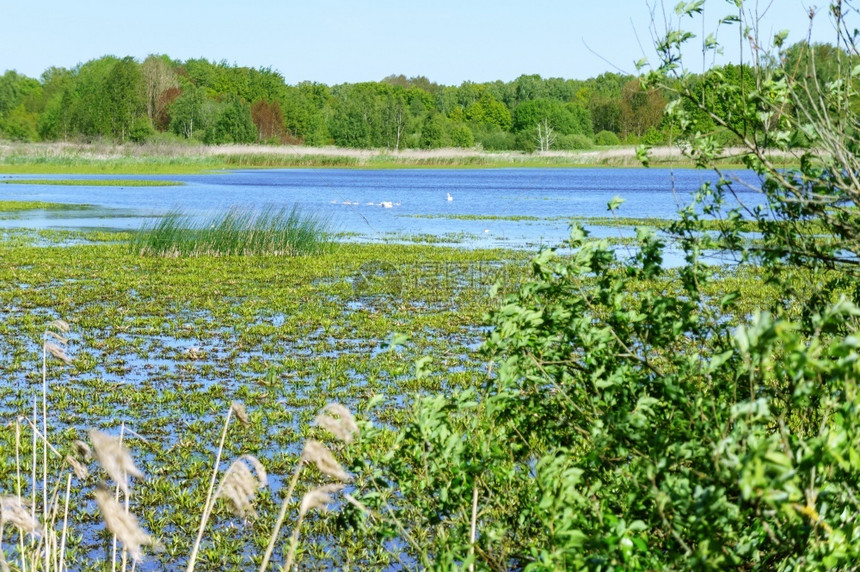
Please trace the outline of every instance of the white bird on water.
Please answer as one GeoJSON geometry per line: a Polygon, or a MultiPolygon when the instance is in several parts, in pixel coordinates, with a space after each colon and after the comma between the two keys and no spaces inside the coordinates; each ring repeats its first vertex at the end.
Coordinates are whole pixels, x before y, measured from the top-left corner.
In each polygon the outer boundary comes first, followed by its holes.
{"type": "Polygon", "coordinates": [[[450,193],[446,193],[447,195],[447,201],[453,201],[453,198],[450,193]]]}

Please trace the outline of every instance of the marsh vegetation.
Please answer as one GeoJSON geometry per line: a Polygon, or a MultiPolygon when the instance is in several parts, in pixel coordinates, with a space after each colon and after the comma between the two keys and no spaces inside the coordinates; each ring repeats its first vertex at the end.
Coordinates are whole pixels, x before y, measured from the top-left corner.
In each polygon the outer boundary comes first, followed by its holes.
{"type": "MultiPolygon", "coordinates": [[[[11,232],[0,238],[0,323],[0,412],[7,420],[0,435],[0,565],[32,570],[93,569],[288,569],[649,570],[848,570],[860,562],[860,340],[860,183],[860,152],[854,6],[838,1],[830,6],[840,47],[817,68],[820,46],[783,46],[785,35],[775,37],[773,54],[754,43],[755,62],[694,77],[683,68],[683,47],[694,35],[673,26],[658,41],[659,62],[643,81],[673,98],[666,118],[682,140],[689,160],[717,171],[659,232],[638,224],[635,239],[621,250],[574,222],[563,248],[543,248],[537,253],[391,244],[339,244],[304,255],[283,247],[168,250],[169,256],[153,256],[128,233],[70,244],[54,233],[11,232]],[[726,143],[742,144],[740,159],[759,179],[754,206],[742,200],[745,185],[720,169],[726,143]],[[771,148],[799,155],[790,170],[772,162],[771,148]],[[731,264],[707,264],[702,254],[714,251],[729,257],[731,264]],[[670,247],[684,254],[678,268],[665,263],[670,247]]],[[[239,215],[220,234],[232,246],[258,222],[239,215]]],[[[177,245],[206,231],[174,221],[166,233],[177,245]]],[[[720,24],[736,25],[741,42],[750,37],[742,2],[720,24]]],[[[681,23],[702,15],[704,2],[692,1],[675,8],[681,23]]],[[[618,224],[626,224],[620,197],[606,205],[618,224]]],[[[712,36],[702,45],[705,55],[720,48],[712,36]]]]}
{"type": "Polygon", "coordinates": [[[193,216],[173,210],[137,232],[131,242],[132,251],[139,254],[171,257],[186,256],[223,256],[258,255],[289,256],[317,254],[331,247],[332,230],[325,220],[315,216],[301,213],[295,206],[291,210],[268,208],[258,211],[249,211],[234,206],[225,212],[206,217],[193,216]]]}

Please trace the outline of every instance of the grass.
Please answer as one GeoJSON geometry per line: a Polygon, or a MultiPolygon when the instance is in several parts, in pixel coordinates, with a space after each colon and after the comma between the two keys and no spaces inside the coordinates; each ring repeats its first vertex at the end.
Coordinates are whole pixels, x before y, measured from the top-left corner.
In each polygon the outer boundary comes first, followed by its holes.
{"type": "MultiPolygon", "coordinates": [[[[175,142],[138,145],[117,145],[102,142],[90,144],[76,143],[13,143],[0,150],[0,174],[181,174],[240,168],[348,168],[371,169],[436,168],[497,168],[642,167],[633,147],[617,147],[583,151],[537,153],[507,152],[488,152],[476,149],[403,150],[397,153],[384,149],[357,149],[298,147],[278,147],[259,145],[238,145],[208,146],[175,142]]],[[[681,155],[677,148],[665,147],[652,150],[651,166],[660,167],[694,167],[693,163],[681,155]]],[[[776,156],[773,161],[787,165],[794,160],[792,156],[776,156]]],[[[727,157],[723,167],[741,166],[737,158],[727,157]]]]}
{"type": "Polygon", "coordinates": [[[55,203],[38,201],[18,201],[0,200],[0,212],[7,213],[34,210],[85,210],[95,208],[90,205],[78,204],[55,203]]]}
{"type": "Polygon", "coordinates": [[[146,255],[173,257],[182,256],[279,255],[289,256],[319,253],[329,247],[331,232],[326,220],[299,212],[297,208],[276,210],[271,208],[258,212],[244,210],[234,207],[225,212],[208,218],[191,216],[178,211],[170,212],[136,234],[131,242],[131,251],[146,255]]]}
{"type": "Polygon", "coordinates": [[[158,187],[181,186],[185,183],[174,181],[161,181],[141,179],[8,179],[0,182],[4,184],[33,185],[76,186],[122,187],[158,187]]]}
{"type": "MultiPolygon", "coordinates": [[[[461,214],[420,214],[409,216],[413,218],[463,220],[478,221],[511,221],[532,222],[565,220],[590,225],[605,227],[635,227],[640,226],[658,228],[666,228],[672,223],[672,219],[657,218],[609,217],[550,216],[544,217],[521,215],[483,215],[461,214]]],[[[712,219],[701,219],[700,224],[702,230],[725,230],[730,228],[730,223],[724,220],[712,219]]],[[[739,230],[746,232],[752,232],[758,230],[758,224],[754,221],[741,221],[739,230]]]]}

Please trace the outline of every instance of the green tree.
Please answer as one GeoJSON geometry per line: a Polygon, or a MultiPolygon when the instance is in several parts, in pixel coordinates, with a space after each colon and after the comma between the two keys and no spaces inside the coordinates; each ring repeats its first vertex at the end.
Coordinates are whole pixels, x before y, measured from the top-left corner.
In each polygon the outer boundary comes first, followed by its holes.
{"type": "Polygon", "coordinates": [[[0,118],[20,105],[31,104],[24,108],[29,111],[35,111],[32,101],[37,98],[41,91],[41,86],[37,80],[21,75],[13,70],[5,72],[0,78],[0,118]]]}
{"type": "Polygon", "coordinates": [[[257,142],[258,132],[252,118],[250,105],[238,98],[234,98],[224,104],[217,118],[204,135],[204,143],[212,144],[238,143],[243,144],[257,142]]]}
{"type": "Polygon", "coordinates": [[[125,141],[139,117],[146,115],[146,91],[140,66],[132,57],[126,57],[116,62],[105,79],[103,87],[105,94],[105,109],[108,116],[110,128],[109,133],[121,141],[125,141]]]}
{"type": "Polygon", "coordinates": [[[20,141],[34,141],[38,138],[37,121],[37,114],[27,111],[22,103],[4,114],[0,122],[0,132],[10,139],[20,141]]]}
{"type": "Polygon", "coordinates": [[[63,68],[50,67],[42,74],[41,78],[44,94],[44,106],[37,120],[37,128],[40,138],[48,140],[67,139],[70,133],[71,121],[72,92],[75,80],[74,75],[71,71],[63,68]]]}
{"type": "Polygon", "coordinates": [[[167,123],[167,108],[179,94],[179,79],[174,69],[174,65],[167,56],[149,55],[141,65],[142,80],[144,85],[146,112],[151,124],[167,123]]]}
{"type": "Polygon", "coordinates": [[[327,86],[315,83],[305,82],[293,87],[287,87],[281,102],[284,118],[285,128],[289,134],[309,145],[324,145],[329,139],[324,117],[324,111],[327,107],[331,96],[327,86]]]}
{"type": "Polygon", "coordinates": [[[574,103],[565,104],[551,99],[537,99],[523,102],[514,110],[512,127],[514,132],[533,131],[537,125],[547,121],[551,127],[561,135],[568,135],[576,133],[587,135],[592,134],[593,130],[589,113],[584,107],[574,103]]]}
{"type": "Polygon", "coordinates": [[[395,86],[380,96],[380,119],[386,147],[398,151],[401,147],[408,133],[412,119],[407,91],[399,86],[395,86]]]}
{"type": "Polygon", "coordinates": [[[70,89],[69,97],[65,101],[68,105],[70,116],[70,132],[89,138],[112,135],[114,124],[107,79],[113,68],[119,60],[112,56],[106,56],[84,63],[74,70],[74,82],[70,89]]]}
{"type": "Polygon", "coordinates": [[[463,148],[472,148],[475,144],[475,140],[474,135],[467,125],[463,124],[455,124],[451,131],[450,139],[453,146],[463,148]]]}
{"type": "Polygon", "coordinates": [[[485,91],[478,100],[467,107],[465,111],[467,119],[479,126],[493,127],[505,131],[510,131],[512,124],[512,118],[511,113],[504,103],[498,101],[485,91]]]}
{"type": "Polygon", "coordinates": [[[196,137],[202,138],[206,131],[215,121],[217,112],[213,103],[206,98],[205,89],[190,86],[169,106],[170,130],[177,135],[190,139],[196,137]]]}
{"type": "Polygon", "coordinates": [[[422,125],[421,130],[420,147],[427,149],[439,148],[445,146],[445,130],[442,118],[439,114],[433,113],[427,115],[422,125]]]}

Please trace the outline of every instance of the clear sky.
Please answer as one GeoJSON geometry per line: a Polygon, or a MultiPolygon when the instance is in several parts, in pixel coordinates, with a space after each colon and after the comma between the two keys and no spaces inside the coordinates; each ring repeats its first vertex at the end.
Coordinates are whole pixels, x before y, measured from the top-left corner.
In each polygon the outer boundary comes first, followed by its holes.
{"type": "MultiPolygon", "coordinates": [[[[464,81],[509,81],[522,74],[584,79],[609,71],[635,72],[633,62],[647,56],[653,61],[650,0],[242,0],[150,0],[131,2],[124,0],[40,0],[36,2],[0,1],[3,30],[0,34],[0,73],[11,69],[34,78],[51,66],[70,67],[104,55],[132,56],[141,61],[150,53],[166,54],[175,59],[203,58],[251,67],[269,67],[281,73],[289,84],[307,80],[330,84],[379,80],[390,74],[423,75],[438,83],[457,86],[464,81]]],[[[790,29],[789,43],[804,39],[808,25],[807,10],[811,3],[798,0],[772,0],[764,28],[768,37],[780,29],[790,29]]],[[[824,8],[816,19],[816,33],[823,40],[832,36],[832,28],[824,8]]],[[[712,0],[705,5],[708,21],[729,11],[726,1],[712,0]]],[[[737,51],[737,31],[730,40],[727,29],[720,39],[737,51]]],[[[678,0],[664,0],[668,13],[678,0]]],[[[662,18],[660,0],[656,0],[659,22],[662,18]]],[[[701,55],[693,69],[700,72],[701,55]]],[[[699,32],[702,24],[689,22],[699,32]]],[[[758,0],[760,8],[768,4],[767,0],[758,0]]],[[[826,9],[829,0],[817,0],[826,9]]]]}

